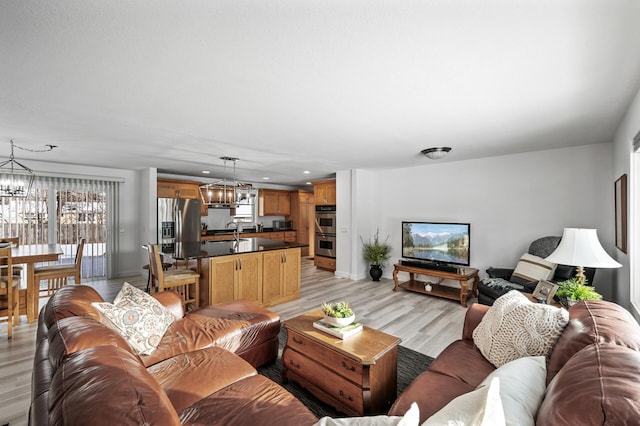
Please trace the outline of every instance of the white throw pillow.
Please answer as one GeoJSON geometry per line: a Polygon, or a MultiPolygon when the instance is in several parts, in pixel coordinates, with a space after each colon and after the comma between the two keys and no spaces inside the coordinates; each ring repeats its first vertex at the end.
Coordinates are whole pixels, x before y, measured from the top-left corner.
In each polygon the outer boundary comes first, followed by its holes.
{"type": "Polygon", "coordinates": [[[546,362],[544,356],[535,357],[523,357],[510,362],[497,369],[484,379],[478,388],[489,386],[496,377],[500,380],[500,397],[507,426],[535,426],[535,418],[539,407],[543,400],[546,389],[546,362]]]}
{"type": "Polygon", "coordinates": [[[459,396],[451,401],[444,407],[426,420],[421,426],[501,426],[505,425],[505,415],[503,411],[500,395],[500,378],[493,378],[488,386],[479,387],[475,390],[459,396]]]}
{"type": "Polygon", "coordinates": [[[498,368],[508,362],[524,356],[547,356],[557,341],[569,321],[568,311],[548,305],[532,303],[522,293],[514,290],[498,298],[484,316],[473,332],[473,340],[485,358],[498,368]]]}
{"type": "Polygon", "coordinates": [[[364,417],[339,418],[335,419],[330,417],[323,417],[313,426],[397,426],[418,426],[420,418],[419,409],[416,403],[412,403],[410,409],[402,417],[398,416],[387,416],[383,415],[364,417]]]}
{"type": "Polygon", "coordinates": [[[510,281],[520,284],[528,282],[543,280],[550,280],[554,275],[557,265],[542,258],[525,252],[521,257],[511,277],[510,281]]]}
{"type": "Polygon", "coordinates": [[[114,328],[119,331],[132,347],[140,354],[149,355],[155,350],[167,329],[171,325],[175,318],[160,302],[145,292],[125,282],[115,299],[113,304],[106,302],[96,302],[92,303],[111,323],[114,328]]]}

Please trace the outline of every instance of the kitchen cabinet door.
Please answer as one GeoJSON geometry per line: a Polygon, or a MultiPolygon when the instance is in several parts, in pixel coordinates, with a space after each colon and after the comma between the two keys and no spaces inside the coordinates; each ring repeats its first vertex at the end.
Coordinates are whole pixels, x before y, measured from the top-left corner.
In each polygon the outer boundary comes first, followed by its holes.
{"type": "Polygon", "coordinates": [[[265,305],[274,305],[299,298],[300,290],[300,277],[301,255],[299,248],[273,251],[264,253],[263,268],[263,299],[265,305]]]}
{"type": "Polygon", "coordinates": [[[322,182],[314,182],[314,199],[316,205],[336,205],[336,185],[335,181],[324,181],[322,182]]]}
{"type": "Polygon", "coordinates": [[[237,256],[222,256],[210,259],[210,273],[209,277],[210,295],[209,305],[222,302],[231,301],[235,299],[235,289],[237,266],[237,256]]]}
{"type": "Polygon", "coordinates": [[[290,191],[268,190],[259,190],[259,216],[288,216],[291,210],[290,191]]]}
{"type": "Polygon", "coordinates": [[[263,253],[251,253],[237,256],[239,263],[237,274],[235,292],[235,299],[244,299],[252,301],[258,304],[262,304],[263,300],[263,253]]]}

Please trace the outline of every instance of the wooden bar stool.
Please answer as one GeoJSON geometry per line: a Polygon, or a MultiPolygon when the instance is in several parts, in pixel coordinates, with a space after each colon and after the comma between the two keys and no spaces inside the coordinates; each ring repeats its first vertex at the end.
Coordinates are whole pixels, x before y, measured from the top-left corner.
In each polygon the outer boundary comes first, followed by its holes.
{"type": "Polygon", "coordinates": [[[157,245],[148,243],[152,276],[157,284],[158,291],[172,290],[177,292],[181,296],[186,313],[189,309],[189,305],[194,305],[196,309],[199,305],[199,286],[200,274],[190,269],[174,269],[165,272],[161,266],[160,256],[157,245]]]}
{"type": "MultiPolygon", "coordinates": [[[[148,293],[150,293],[150,288],[151,282],[155,282],[155,278],[153,278],[152,269],[149,264],[145,264],[142,269],[148,270],[148,277],[146,291],[148,293]]],[[[166,271],[173,266],[173,264],[168,262],[164,262],[163,256],[160,256],[161,260],[161,263],[163,271],[166,271]]],[[[148,245],[143,245],[142,248],[148,251],[150,250],[148,245]]]]}

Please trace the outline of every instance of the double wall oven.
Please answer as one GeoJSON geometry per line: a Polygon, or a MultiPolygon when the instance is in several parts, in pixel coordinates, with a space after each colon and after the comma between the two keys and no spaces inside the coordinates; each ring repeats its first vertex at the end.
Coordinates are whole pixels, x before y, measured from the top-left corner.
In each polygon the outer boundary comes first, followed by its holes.
{"type": "Polygon", "coordinates": [[[322,205],[320,206],[316,206],[316,218],[315,241],[315,255],[334,258],[336,257],[336,205],[322,205]]]}

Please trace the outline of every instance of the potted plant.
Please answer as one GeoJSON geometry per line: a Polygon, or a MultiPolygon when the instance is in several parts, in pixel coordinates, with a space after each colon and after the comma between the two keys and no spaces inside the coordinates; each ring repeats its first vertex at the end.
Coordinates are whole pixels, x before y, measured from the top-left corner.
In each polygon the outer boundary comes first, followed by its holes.
{"type": "Polygon", "coordinates": [[[370,265],[370,275],[373,281],[379,281],[382,275],[382,268],[384,267],[384,263],[390,258],[391,245],[387,243],[388,237],[381,243],[379,239],[379,230],[377,230],[373,240],[369,239],[366,243],[360,236],[363,246],[363,257],[370,265]]]}
{"type": "Polygon", "coordinates": [[[567,304],[569,307],[581,300],[599,300],[603,297],[591,286],[583,285],[578,278],[572,278],[562,282],[558,282],[559,287],[556,294],[559,298],[566,298],[567,304]]]}
{"type": "Polygon", "coordinates": [[[331,304],[329,303],[323,303],[322,308],[325,322],[337,327],[351,324],[355,319],[355,315],[351,307],[347,302],[342,301],[331,304]]]}

